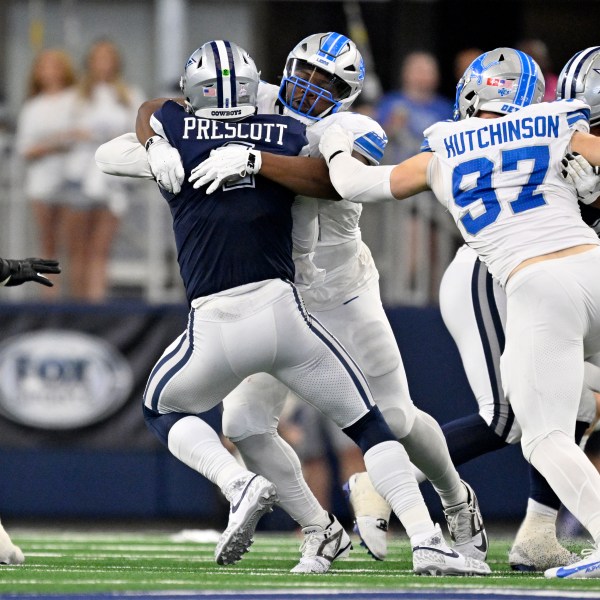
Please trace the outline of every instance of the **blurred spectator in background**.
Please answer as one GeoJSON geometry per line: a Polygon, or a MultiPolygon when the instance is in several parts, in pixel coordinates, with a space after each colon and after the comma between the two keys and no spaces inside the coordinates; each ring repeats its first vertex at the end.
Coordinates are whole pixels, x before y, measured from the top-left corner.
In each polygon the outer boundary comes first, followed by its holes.
{"type": "Polygon", "coordinates": [[[457,82],[463,75],[472,62],[483,53],[482,49],[475,47],[468,47],[458,51],[455,55],[453,65],[454,81],[457,82]]]}
{"type": "Polygon", "coordinates": [[[553,65],[548,47],[545,42],[540,39],[531,38],[521,40],[517,46],[518,49],[530,55],[539,65],[545,80],[545,93],[543,99],[544,102],[550,102],[556,100],[556,91],[558,76],[552,69],[553,65]]]}
{"type": "MultiPolygon", "coordinates": [[[[66,203],[65,160],[74,138],[74,134],[71,116],[74,96],[75,71],[69,54],[59,49],[45,49],[34,58],[30,74],[27,97],[18,118],[16,132],[16,150],[25,161],[25,176],[24,189],[26,197],[31,203],[38,230],[41,254],[45,256],[58,256],[65,229],[66,203]]],[[[44,298],[56,298],[60,290],[58,281],[55,287],[44,287],[44,298]]]]}
{"type": "Polygon", "coordinates": [[[108,266],[112,245],[121,218],[127,208],[127,181],[106,175],[97,168],[94,157],[95,152],[99,145],[134,128],[137,109],[144,99],[142,91],[125,83],[122,76],[122,60],[119,50],[113,42],[104,39],[92,44],[86,59],[85,71],[78,86],[74,110],[74,123],[80,133],[80,140],[73,148],[68,158],[67,170],[70,192],[70,207],[67,217],[68,264],[71,296],[76,299],[90,301],[102,301],[107,296],[108,280],[108,266]]]}
{"type": "Polygon", "coordinates": [[[401,160],[418,152],[423,138],[423,131],[432,124],[452,117],[453,104],[451,100],[439,94],[440,76],[438,61],[432,53],[424,51],[417,51],[407,54],[401,65],[399,89],[384,94],[377,107],[376,119],[384,129],[389,139],[383,163],[388,164],[397,164],[393,161],[401,160]]]}
{"type": "MultiPolygon", "coordinates": [[[[397,301],[410,289],[411,300],[419,303],[436,302],[441,277],[450,257],[441,256],[447,254],[446,243],[440,236],[440,224],[449,217],[430,191],[423,192],[430,200],[426,201],[419,195],[399,207],[397,202],[378,207],[382,222],[376,228],[377,236],[386,238],[386,252],[395,255],[393,281],[388,276],[382,288],[387,302],[397,301]],[[385,233],[386,224],[393,224],[396,233],[385,233]]],[[[435,122],[451,119],[453,114],[453,101],[439,93],[441,81],[438,59],[431,53],[426,51],[415,51],[406,55],[401,65],[399,88],[384,95],[376,108],[375,117],[388,135],[388,142],[381,164],[395,164],[419,152],[423,137],[423,131],[435,122]]],[[[376,240],[372,241],[365,236],[367,243],[376,251],[376,240]]]]}

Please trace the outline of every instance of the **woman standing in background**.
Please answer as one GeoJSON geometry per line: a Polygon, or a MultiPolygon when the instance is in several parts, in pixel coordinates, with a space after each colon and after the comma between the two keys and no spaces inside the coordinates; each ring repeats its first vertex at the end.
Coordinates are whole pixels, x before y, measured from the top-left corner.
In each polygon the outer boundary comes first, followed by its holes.
{"type": "Polygon", "coordinates": [[[119,50],[113,42],[103,39],[92,44],[86,59],[86,68],[77,88],[74,110],[74,123],[80,134],[80,140],[73,147],[70,153],[67,166],[67,176],[71,193],[67,221],[67,241],[69,249],[69,264],[71,295],[76,299],[95,302],[103,300],[107,296],[108,266],[112,245],[122,216],[127,209],[126,182],[103,174],[95,164],[94,154],[99,145],[121,134],[133,130],[137,109],[144,99],[141,91],[126,84],[122,76],[122,60],[119,50]]]}
{"type": "MultiPolygon", "coordinates": [[[[40,52],[34,59],[29,77],[28,94],[18,118],[16,133],[16,150],[25,161],[25,175],[24,190],[26,197],[31,203],[38,231],[41,256],[58,257],[65,229],[66,209],[66,184],[64,176],[67,152],[71,147],[75,137],[71,115],[74,98],[75,71],[70,57],[65,51],[58,49],[47,49],[40,52]]],[[[60,285],[58,281],[55,287],[45,287],[43,293],[46,298],[56,298],[60,292],[60,285]]]]}

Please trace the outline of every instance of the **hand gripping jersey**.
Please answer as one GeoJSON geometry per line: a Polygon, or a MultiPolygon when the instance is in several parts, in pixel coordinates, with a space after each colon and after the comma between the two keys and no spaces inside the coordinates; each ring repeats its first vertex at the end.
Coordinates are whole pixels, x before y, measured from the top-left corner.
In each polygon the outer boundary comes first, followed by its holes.
{"type": "Polygon", "coordinates": [[[561,175],[561,161],[568,149],[572,135],[577,130],[588,131],[588,106],[577,99],[530,105],[514,113],[493,119],[472,118],[457,122],[440,122],[425,130],[426,144],[435,154],[428,171],[428,183],[438,199],[451,213],[468,245],[474,249],[486,264],[491,274],[504,286],[512,270],[526,259],[582,244],[600,245],[597,235],[582,220],[574,187],[568,184],[561,175]]]}
{"type": "Polygon", "coordinates": [[[191,115],[179,104],[168,100],[152,117],[151,126],[179,151],[186,172],[181,192],[175,196],[164,192],[172,214],[180,271],[185,287],[188,301],[249,283],[278,278],[294,280],[291,233],[292,225],[291,206],[294,199],[293,193],[281,186],[262,177],[250,176],[223,186],[207,197],[203,189],[196,190],[188,181],[191,169],[207,157],[213,149],[228,143],[248,145],[258,150],[287,155],[297,155],[306,143],[305,127],[294,119],[285,116],[269,115],[254,116],[238,121],[223,121],[204,119],[191,115]]]}

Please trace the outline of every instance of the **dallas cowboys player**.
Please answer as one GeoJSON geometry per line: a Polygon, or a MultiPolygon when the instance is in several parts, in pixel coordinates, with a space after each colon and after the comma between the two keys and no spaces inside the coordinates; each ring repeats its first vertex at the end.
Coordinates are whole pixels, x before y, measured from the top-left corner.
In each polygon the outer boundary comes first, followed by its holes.
{"type": "MultiPolygon", "coordinates": [[[[306,311],[293,284],[291,193],[268,179],[249,174],[241,180],[224,182],[212,197],[185,182],[177,195],[165,193],[173,214],[180,269],[191,306],[189,327],[165,352],[151,374],[144,396],[146,419],[176,456],[219,485],[226,483],[221,471],[231,465],[221,444],[208,443],[196,433],[197,416],[220,402],[236,385],[253,372],[271,373],[301,397],[332,418],[361,448],[370,478],[406,528],[413,544],[413,569],[419,573],[489,574],[489,566],[450,549],[432,522],[412,472],[408,456],[390,430],[374,403],[363,374],[334,337],[306,311]],[[175,429],[183,429],[185,434],[172,438],[175,429]]],[[[253,144],[258,151],[268,150],[290,155],[300,150],[298,143],[305,126],[290,117],[271,115],[248,116],[250,106],[254,110],[259,76],[250,57],[231,43],[217,41],[204,45],[189,59],[182,85],[189,109],[168,101],[152,118],[153,129],[178,150],[186,173],[225,140],[253,144]]],[[[232,506],[229,526],[216,550],[217,562],[234,563],[249,546],[256,521],[239,527],[240,503],[248,513],[259,514],[258,508],[246,506],[255,481],[263,480],[259,492],[268,508],[274,500],[275,488],[266,479],[248,474],[234,476],[229,472],[232,506]]]]}
{"type": "MultiPolygon", "coordinates": [[[[457,87],[455,122],[439,122],[425,131],[429,152],[424,152],[395,166],[367,168],[351,158],[352,136],[335,125],[324,133],[320,147],[329,164],[332,181],[341,196],[369,201],[405,198],[430,187],[451,213],[464,238],[486,264],[491,274],[507,292],[506,344],[501,363],[503,387],[521,427],[523,455],[545,477],[563,503],[591,534],[597,549],[600,542],[600,475],[573,439],[584,374],[582,357],[600,352],[600,239],[581,219],[575,187],[561,176],[561,162],[567,150],[580,153],[594,166],[600,165],[600,139],[589,134],[589,106],[578,100],[535,104],[543,89],[536,82],[542,75],[531,57],[506,47],[482,54],[465,73],[457,87]]],[[[600,573],[600,550],[596,549],[591,555],[569,566],[546,570],[546,577],[597,577],[600,573]]]]}
{"type": "MultiPolygon", "coordinates": [[[[378,273],[368,248],[361,240],[359,222],[362,206],[345,200],[336,202],[304,198],[296,210],[318,217],[309,221],[314,233],[302,233],[302,239],[315,239],[317,244],[296,255],[296,281],[309,284],[300,288],[307,306],[343,344],[364,371],[377,404],[391,428],[409,453],[410,460],[426,473],[441,497],[455,546],[464,554],[484,560],[487,553],[487,540],[474,492],[460,477],[451,461],[441,429],[433,418],[415,407],[411,399],[400,353],[380,299],[378,273]]],[[[311,156],[319,156],[318,142],[325,128],[335,121],[354,133],[353,155],[364,163],[377,164],[382,157],[384,132],[374,121],[363,115],[345,112],[362,87],[361,58],[353,44],[348,52],[349,39],[337,34],[314,34],[301,41],[289,54],[278,96],[286,110],[306,122],[311,156]]],[[[273,405],[273,415],[250,414],[244,396],[264,395],[266,382],[253,376],[236,389],[225,401],[224,431],[240,449],[245,460],[262,467],[262,474],[269,474],[281,458],[269,448],[277,436],[277,422],[286,392],[273,386],[271,397],[281,399],[273,405]]],[[[377,559],[384,559],[387,551],[386,534],[391,508],[375,493],[367,473],[351,478],[347,487],[355,514],[357,530],[369,552],[377,559]],[[372,502],[381,507],[383,514],[371,517],[372,502]]],[[[260,154],[250,149],[225,148],[217,151],[192,172],[191,181],[214,186],[233,175],[237,167],[250,161],[260,166],[260,154]]]]}

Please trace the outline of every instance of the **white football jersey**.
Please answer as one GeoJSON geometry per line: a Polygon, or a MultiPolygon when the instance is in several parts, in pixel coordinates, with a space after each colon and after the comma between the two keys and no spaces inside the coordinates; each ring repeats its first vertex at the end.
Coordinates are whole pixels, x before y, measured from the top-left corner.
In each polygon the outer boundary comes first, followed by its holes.
{"type": "Polygon", "coordinates": [[[577,130],[589,131],[589,107],[577,99],[531,105],[511,114],[495,119],[472,118],[457,122],[438,122],[425,131],[426,143],[435,155],[428,168],[428,183],[438,199],[451,213],[465,240],[486,264],[490,272],[503,286],[514,268],[526,259],[582,244],[600,244],[597,234],[582,221],[575,188],[561,177],[561,161],[568,150],[573,133],[577,130]]]}
{"type": "MultiPolygon", "coordinates": [[[[344,200],[336,201],[299,197],[293,208],[296,281],[309,310],[323,310],[345,301],[344,292],[358,293],[367,287],[378,275],[371,253],[362,240],[359,226],[362,204],[344,200]]],[[[319,120],[310,122],[307,126],[308,145],[301,154],[320,158],[319,141],[326,128],[336,122],[354,134],[354,151],[365,157],[371,165],[377,165],[381,160],[387,140],[384,130],[377,122],[365,115],[349,112],[338,112],[319,120]]],[[[279,87],[261,81],[258,90],[258,112],[288,114],[294,117],[298,116],[281,108],[277,101],[279,87]]]]}
{"type": "MultiPolygon", "coordinates": [[[[302,293],[309,310],[325,310],[345,301],[348,293],[358,294],[369,285],[379,275],[369,250],[362,241],[359,221],[363,205],[345,200],[336,201],[313,199],[303,199],[303,209],[317,214],[318,240],[312,262],[318,269],[326,271],[323,281],[318,280],[302,293]]],[[[377,165],[382,157],[386,142],[386,136],[380,125],[371,118],[361,114],[349,112],[339,112],[328,116],[307,127],[307,136],[309,143],[309,156],[321,157],[318,147],[321,136],[328,126],[337,123],[354,134],[354,151],[366,157],[370,164],[377,165]]],[[[296,258],[297,278],[302,278],[305,269],[310,269],[306,256],[301,260],[296,258]]],[[[295,217],[300,207],[296,207],[295,217]]]]}

